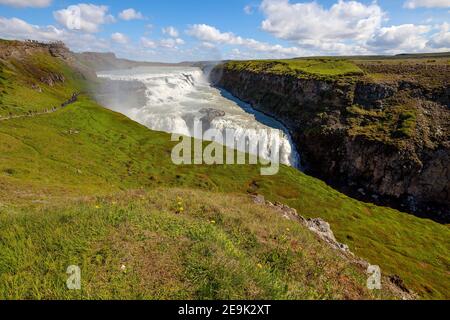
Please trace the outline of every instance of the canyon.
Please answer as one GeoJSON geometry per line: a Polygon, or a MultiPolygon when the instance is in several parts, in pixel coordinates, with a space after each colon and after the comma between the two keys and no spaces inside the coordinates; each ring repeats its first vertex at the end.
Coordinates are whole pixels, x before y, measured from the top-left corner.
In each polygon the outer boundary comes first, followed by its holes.
{"type": "Polygon", "coordinates": [[[306,172],[323,180],[340,190],[358,199],[392,207],[447,224],[450,220],[450,83],[450,64],[423,57],[403,57],[404,59],[382,61],[362,60],[354,63],[362,71],[336,76],[294,71],[283,61],[230,62],[216,66],[209,77],[215,85],[228,91],[236,97],[252,105],[255,109],[275,117],[289,129],[297,148],[301,151],[302,164],[306,172]]]}

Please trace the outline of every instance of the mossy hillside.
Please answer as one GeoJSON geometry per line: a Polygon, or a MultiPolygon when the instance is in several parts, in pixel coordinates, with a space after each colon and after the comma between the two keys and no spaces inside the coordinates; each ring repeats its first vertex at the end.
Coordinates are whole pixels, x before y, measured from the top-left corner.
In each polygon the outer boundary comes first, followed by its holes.
{"type": "Polygon", "coordinates": [[[72,70],[64,61],[52,57],[49,52],[42,51],[34,54],[18,58],[11,58],[6,61],[0,59],[0,117],[12,115],[21,115],[33,112],[39,112],[55,107],[59,107],[61,103],[69,99],[74,92],[79,92],[86,89],[85,83],[81,74],[72,70]],[[56,81],[50,85],[45,80],[55,76],[62,77],[63,81],[56,81]]]}

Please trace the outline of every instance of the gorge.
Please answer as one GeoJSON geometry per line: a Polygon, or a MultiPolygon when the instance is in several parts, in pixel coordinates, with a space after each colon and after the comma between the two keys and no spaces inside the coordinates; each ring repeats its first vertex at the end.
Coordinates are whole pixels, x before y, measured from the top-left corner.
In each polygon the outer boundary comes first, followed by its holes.
{"type": "MultiPolygon", "coordinates": [[[[304,168],[305,172],[321,179],[350,196],[364,201],[392,207],[422,217],[445,223],[449,221],[450,194],[448,181],[450,177],[449,103],[448,65],[434,65],[427,59],[429,66],[418,57],[405,57],[407,59],[383,64],[379,61],[363,60],[356,63],[349,73],[335,76],[289,72],[284,74],[271,70],[285,65],[282,61],[230,62],[214,66],[203,63],[173,66],[140,66],[114,71],[99,71],[99,77],[105,80],[99,100],[102,104],[122,113],[151,129],[195,137],[193,125],[195,119],[203,121],[203,130],[212,128],[224,133],[228,128],[236,131],[238,136],[254,139],[264,136],[264,154],[268,156],[273,142],[281,145],[280,163],[304,168]],[[434,76],[434,68],[445,71],[438,77],[434,76]]],[[[247,146],[239,151],[249,151],[247,146]]]]}
{"type": "MultiPolygon", "coordinates": [[[[110,80],[103,83],[102,95],[98,95],[99,101],[104,105],[127,116],[135,121],[144,125],[153,130],[168,132],[203,139],[202,133],[210,129],[216,130],[222,137],[226,135],[226,130],[232,130],[234,138],[226,145],[232,149],[236,148],[240,151],[249,152],[249,145],[251,141],[261,141],[259,151],[267,160],[270,156],[272,147],[276,145],[281,149],[279,163],[296,167],[299,165],[299,155],[293,146],[291,138],[286,128],[279,122],[273,118],[255,110],[250,106],[235,98],[225,91],[212,87],[207,78],[200,68],[184,66],[160,66],[148,67],[102,72],[98,74],[100,78],[110,80]],[[195,121],[201,122],[202,130],[194,130],[195,121]],[[137,95],[142,97],[136,101],[129,101],[129,97],[134,100],[137,95]]],[[[213,140],[222,144],[223,140],[213,136],[213,140]]]]}
{"type": "MultiPolygon", "coordinates": [[[[442,222],[448,222],[450,217],[450,143],[449,139],[450,121],[450,65],[427,65],[413,57],[412,62],[407,60],[387,63],[376,61],[361,61],[357,64],[361,69],[337,76],[333,76],[297,71],[290,67],[291,62],[271,61],[254,61],[228,62],[213,69],[211,76],[212,82],[261,111],[275,117],[286,125],[292,133],[295,144],[302,154],[302,160],[307,172],[329,183],[340,190],[359,199],[393,207],[442,222]]],[[[331,60],[330,64],[337,64],[340,60],[331,60]]],[[[314,61],[302,60],[314,65],[314,61]]]]}

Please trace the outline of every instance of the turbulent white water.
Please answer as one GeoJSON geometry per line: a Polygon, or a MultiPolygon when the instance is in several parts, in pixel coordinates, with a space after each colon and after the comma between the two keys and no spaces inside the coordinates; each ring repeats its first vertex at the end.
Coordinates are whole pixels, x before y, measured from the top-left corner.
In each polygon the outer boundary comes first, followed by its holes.
{"type": "Polygon", "coordinates": [[[276,142],[280,147],[280,163],[298,167],[299,157],[285,128],[276,120],[254,110],[248,105],[236,99],[227,93],[211,86],[200,69],[188,67],[141,67],[130,70],[102,72],[98,76],[114,80],[131,81],[136,80],[145,84],[146,88],[147,103],[141,107],[135,108],[124,106],[108,106],[153,130],[176,133],[195,137],[194,126],[194,120],[202,120],[204,130],[212,128],[221,131],[224,135],[226,129],[233,129],[236,137],[248,137],[265,141],[262,147],[265,158],[269,158],[271,147],[276,142]]]}

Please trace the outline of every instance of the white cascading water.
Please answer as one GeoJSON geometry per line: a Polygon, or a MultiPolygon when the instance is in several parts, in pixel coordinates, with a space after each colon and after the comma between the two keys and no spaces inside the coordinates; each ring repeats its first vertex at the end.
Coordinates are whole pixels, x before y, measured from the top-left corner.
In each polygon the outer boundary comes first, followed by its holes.
{"type": "Polygon", "coordinates": [[[153,130],[175,133],[195,137],[194,120],[202,120],[204,130],[212,128],[220,131],[225,136],[225,129],[233,129],[237,141],[242,137],[248,137],[252,140],[265,141],[260,147],[265,158],[269,159],[272,145],[276,142],[280,147],[280,163],[297,167],[299,166],[299,156],[286,129],[276,120],[254,110],[248,105],[236,99],[228,93],[211,86],[200,68],[186,67],[140,67],[136,69],[104,72],[97,75],[111,80],[134,81],[139,81],[145,84],[146,88],[147,103],[139,108],[129,108],[125,106],[108,106],[113,109],[144,125],[153,130]]]}

